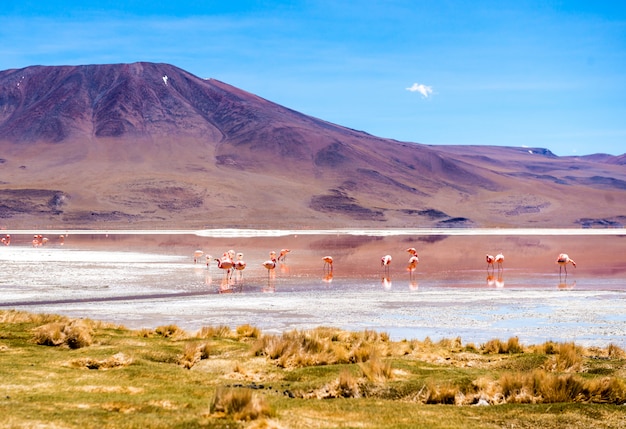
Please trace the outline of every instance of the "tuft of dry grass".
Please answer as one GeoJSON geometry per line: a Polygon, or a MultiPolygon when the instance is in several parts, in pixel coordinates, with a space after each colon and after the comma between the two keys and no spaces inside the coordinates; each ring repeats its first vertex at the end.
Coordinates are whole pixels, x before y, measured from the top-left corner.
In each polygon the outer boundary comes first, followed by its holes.
{"type": "Polygon", "coordinates": [[[240,339],[241,338],[252,338],[256,339],[261,337],[261,332],[259,328],[252,326],[248,324],[243,324],[245,325],[241,325],[236,328],[236,332],[240,339]]]}
{"type": "Polygon", "coordinates": [[[263,396],[253,395],[249,389],[239,389],[218,387],[210,407],[211,414],[219,414],[231,417],[236,420],[245,421],[249,421],[256,420],[263,417],[270,417],[275,414],[263,396]]]}
{"type": "Polygon", "coordinates": [[[52,322],[38,327],[33,330],[34,337],[33,338],[36,344],[40,345],[53,346],[59,346],[63,344],[65,340],[65,336],[63,333],[63,329],[65,325],[63,322],[52,322]]]}
{"type": "Polygon", "coordinates": [[[580,370],[582,363],[582,353],[576,345],[572,342],[568,343],[563,343],[558,346],[558,354],[556,355],[555,366],[555,370],[560,371],[567,371],[571,372],[580,370]]]}
{"type": "Polygon", "coordinates": [[[442,404],[453,405],[456,401],[456,397],[459,392],[459,388],[456,386],[448,384],[442,384],[438,385],[433,383],[428,383],[426,386],[425,397],[424,402],[427,404],[442,404]]]}
{"type": "Polygon", "coordinates": [[[65,335],[65,343],[72,349],[77,349],[90,346],[93,342],[92,336],[93,334],[93,329],[87,323],[79,321],[73,321],[65,326],[63,332],[65,335]]]}
{"type": "Polygon", "coordinates": [[[71,321],[54,321],[38,327],[33,330],[33,339],[36,344],[50,346],[60,346],[66,344],[69,348],[76,349],[89,346],[93,343],[92,337],[93,331],[87,322],[80,320],[75,320],[71,321]]]}
{"type": "Polygon", "coordinates": [[[296,367],[365,362],[369,360],[374,353],[382,353],[389,348],[387,335],[380,335],[372,331],[357,332],[341,336],[337,331],[325,328],[308,331],[295,331],[286,332],[279,336],[270,335],[259,338],[253,347],[253,353],[257,356],[267,356],[270,360],[275,360],[280,367],[296,367]]]}
{"type": "Polygon", "coordinates": [[[236,334],[232,331],[230,327],[225,325],[221,325],[217,326],[206,326],[201,328],[196,337],[209,339],[214,338],[219,339],[236,338],[236,334]]]}
{"type": "Polygon", "coordinates": [[[626,352],[621,348],[613,343],[610,343],[607,348],[607,354],[610,359],[622,359],[626,357],[626,352]]]}
{"type": "Polygon", "coordinates": [[[103,370],[124,367],[131,365],[133,363],[133,359],[122,353],[118,353],[110,357],[102,360],[91,358],[84,358],[76,359],[70,362],[70,366],[77,368],[81,368],[103,370]]]}
{"type": "Polygon", "coordinates": [[[364,377],[368,380],[372,382],[383,382],[388,380],[392,378],[392,368],[391,363],[383,361],[378,355],[374,354],[368,361],[360,363],[359,366],[362,372],[364,377]]]}
{"type": "Polygon", "coordinates": [[[539,369],[537,369],[530,373],[506,374],[500,378],[499,383],[504,402],[509,403],[550,403],[573,402],[587,402],[620,404],[626,402],[626,383],[620,379],[609,377],[598,379],[587,380],[575,374],[555,374],[539,369]]]}
{"type": "Polygon", "coordinates": [[[505,343],[498,339],[494,339],[489,341],[481,346],[481,350],[485,353],[490,354],[516,354],[524,352],[523,347],[521,346],[517,337],[512,337],[505,343]]]}
{"type": "Polygon", "coordinates": [[[186,369],[190,369],[201,360],[208,359],[210,355],[210,346],[206,343],[199,344],[192,342],[185,344],[183,352],[178,358],[178,363],[186,369]]]}
{"type": "Polygon", "coordinates": [[[184,339],[188,337],[187,333],[176,325],[174,323],[169,325],[163,325],[156,328],[154,332],[159,335],[165,338],[171,338],[176,340],[180,340],[184,339]]]}
{"type": "Polygon", "coordinates": [[[355,398],[360,397],[359,381],[348,368],[344,368],[340,373],[337,382],[338,397],[351,398],[355,398]]]}

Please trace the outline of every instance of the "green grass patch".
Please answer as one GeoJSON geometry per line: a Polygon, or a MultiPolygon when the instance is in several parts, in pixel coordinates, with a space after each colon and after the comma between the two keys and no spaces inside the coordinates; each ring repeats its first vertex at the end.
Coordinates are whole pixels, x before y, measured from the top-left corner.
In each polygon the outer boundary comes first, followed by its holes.
{"type": "Polygon", "coordinates": [[[35,427],[83,428],[88,427],[113,428],[313,427],[318,428],[344,427],[385,428],[529,427],[616,428],[626,422],[626,382],[624,352],[616,346],[585,349],[570,343],[522,347],[516,339],[489,342],[479,347],[463,345],[460,338],[433,343],[430,339],[392,342],[387,334],[370,331],[346,332],[326,327],[310,331],[295,331],[276,336],[265,336],[258,328],[247,325],[233,329],[225,326],[206,327],[193,334],[172,325],[136,331],[91,320],[71,320],[61,316],[0,311],[0,416],[0,428],[35,427]]]}

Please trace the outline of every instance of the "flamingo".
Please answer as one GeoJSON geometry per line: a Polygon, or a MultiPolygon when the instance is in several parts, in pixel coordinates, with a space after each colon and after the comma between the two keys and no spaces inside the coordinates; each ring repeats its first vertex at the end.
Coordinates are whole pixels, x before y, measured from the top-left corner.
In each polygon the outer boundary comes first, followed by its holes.
{"type": "Polygon", "coordinates": [[[383,267],[385,271],[388,271],[392,258],[390,255],[386,255],[381,258],[381,267],[383,267]]]}
{"type": "Polygon", "coordinates": [[[324,262],[324,269],[326,270],[328,267],[328,271],[332,272],[333,268],[333,258],[330,256],[325,256],[322,258],[324,262]]]}
{"type": "Polygon", "coordinates": [[[498,269],[501,270],[503,269],[503,265],[504,257],[502,253],[500,253],[495,256],[495,261],[498,265],[498,269]]]}
{"type": "Polygon", "coordinates": [[[271,259],[266,261],[262,264],[268,271],[268,288],[271,288],[270,281],[273,273],[276,266],[276,260],[271,259]]]}
{"type": "Polygon", "coordinates": [[[196,263],[197,263],[198,258],[200,258],[205,253],[201,250],[195,250],[193,256],[194,265],[196,263]]]}
{"type": "Polygon", "coordinates": [[[419,263],[419,259],[418,256],[414,255],[409,258],[408,265],[407,269],[411,272],[415,270],[418,263],[419,263]]]}
{"type": "Polygon", "coordinates": [[[278,261],[286,262],[286,257],[287,255],[290,251],[290,249],[281,249],[281,250],[278,257],[278,261]]]}
{"type": "Polygon", "coordinates": [[[0,241],[4,244],[8,246],[9,245],[10,245],[11,238],[9,234],[6,234],[4,238],[3,236],[2,239],[0,241]]]}
{"type": "Polygon", "coordinates": [[[564,269],[566,274],[567,274],[567,264],[570,263],[576,268],[576,264],[574,260],[570,258],[567,254],[563,253],[560,253],[556,261],[557,265],[558,263],[560,268],[560,274],[562,269],[564,269]]]}
{"type": "Polygon", "coordinates": [[[486,253],[487,270],[489,270],[490,265],[493,270],[495,259],[495,258],[493,255],[487,254],[486,253]]]}
{"type": "Polygon", "coordinates": [[[276,252],[274,251],[270,251],[270,260],[276,262],[277,260],[276,252]]]}
{"type": "Polygon", "coordinates": [[[225,270],[225,276],[230,278],[231,270],[233,267],[233,261],[226,256],[226,255],[220,259],[216,258],[215,257],[215,261],[217,261],[217,264],[219,269],[225,270]]]}
{"type": "Polygon", "coordinates": [[[407,252],[413,256],[418,256],[417,252],[415,248],[411,247],[411,248],[406,249],[407,252]]]}
{"type": "Polygon", "coordinates": [[[234,263],[235,269],[241,271],[245,269],[246,265],[246,264],[243,260],[243,253],[237,253],[236,257],[237,259],[234,263]]]}

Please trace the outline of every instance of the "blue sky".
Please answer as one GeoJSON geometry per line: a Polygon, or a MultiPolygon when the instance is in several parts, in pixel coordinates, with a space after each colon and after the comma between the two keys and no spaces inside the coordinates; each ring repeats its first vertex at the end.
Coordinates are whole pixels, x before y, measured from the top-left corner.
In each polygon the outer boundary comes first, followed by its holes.
{"type": "Polygon", "coordinates": [[[560,155],[581,155],[600,152],[615,154],[626,153],[626,3],[605,1],[477,1],[432,0],[351,1],[331,0],[309,1],[167,1],[128,0],[91,2],[75,1],[5,0],[0,18],[0,70],[37,65],[75,65],[145,61],[170,63],[203,78],[215,78],[305,114],[383,137],[428,144],[467,144],[545,147],[560,155]]]}

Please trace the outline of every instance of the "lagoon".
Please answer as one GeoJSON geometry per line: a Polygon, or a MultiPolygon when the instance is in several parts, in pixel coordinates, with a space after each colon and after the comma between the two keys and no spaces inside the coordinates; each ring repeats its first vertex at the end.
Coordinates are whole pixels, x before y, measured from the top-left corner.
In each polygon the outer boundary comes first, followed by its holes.
{"type": "Polygon", "coordinates": [[[522,343],[533,344],[549,341],[572,341],[585,346],[605,346],[612,343],[626,349],[626,240],[622,230],[544,230],[422,230],[418,229],[368,230],[227,230],[191,231],[11,231],[11,245],[0,247],[3,274],[0,280],[0,310],[14,309],[40,313],[52,313],[109,321],[135,329],[174,324],[193,332],[204,326],[254,324],[268,334],[327,325],[350,330],[369,329],[388,332],[393,339],[456,338],[479,344],[494,338],[505,339],[516,335],[522,343]],[[193,252],[198,249],[215,257],[230,249],[243,253],[248,267],[228,280],[213,260],[207,267],[204,259],[193,263],[193,252]],[[291,249],[286,260],[270,273],[261,265],[271,250],[291,249]],[[506,256],[502,271],[486,269],[485,254],[501,252],[506,256]],[[567,276],[560,272],[555,257],[564,251],[577,261],[577,268],[569,266],[567,276]],[[407,272],[408,246],[417,248],[420,260],[416,272],[407,272]],[[32,247],[32,233],[41,233],[49,239],[45,246],[32,247]],[[380,268],[380,256],[391,254],[393,259],[388,275],[380,268]],[[321,257],[332,254],[334,260],[332,276],[325,270],[321,257]]]}

